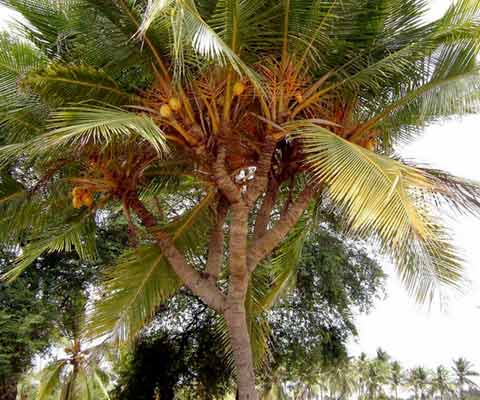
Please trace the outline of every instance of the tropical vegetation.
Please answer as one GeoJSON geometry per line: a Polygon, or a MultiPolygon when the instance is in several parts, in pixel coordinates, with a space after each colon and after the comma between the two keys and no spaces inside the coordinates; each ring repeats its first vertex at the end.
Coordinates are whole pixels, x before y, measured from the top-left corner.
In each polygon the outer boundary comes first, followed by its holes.
{"type": "MultiPolygon", "coordinates": [[[[462,264],[441,218],[445,205],[461,213],[478,214],[480,187],[473,182],[402,159],[395,151],[398,145],[418,138],[429,123],[477,111],[479,97],[480,3],[474,0],[458,0],[437,21],[427,21],[425,0],[4,0],[0,2],[21,14],[14,34],[4,33],[0,39],[0,209],[0,233],[11,247],[20,246],[15,264],[3,277],[11,282],[39,257],[54,252],[76,252],[86,263],[96,260],[96,230],[118,219],[126,221],[129,247],[107,273],[98,300],[87,312],[83,332],[92,340],[130,341],[151,320],[159,306],[183,287],[214,311],[224,325],[225,343],[233,358],[239,399],[258,400],[255,370],[265,358],[252,351],[265,341],[268,324],[263,313],[290,283],[307,237],[334,219],[339,232],[355,240],[363,239],[393,260],[406,287],[418,301],[427,301],[445,287],[462,287],[462,264]],[[267,290],[256,291],[255,286],[263,281],[267,290]]],[[[366,380],[364,389],[374,397],[382,391],[377,381],[366,380]]],[[[373,366],[370,375],[381,376],[381,369],[373,366]]],[[[418,392],[425,391],[417,376],[418,392]]]]}
{"type": "Polygon", "coordinates": [[[478,383],[471,379],[468,383],[460,383],[462,374],[458,372],[458,364],[467,363],[469,376],[478,376],[472,363],[463,358],[453,360],[451,368],[440,365],[435,369],[429,369],[422,366],[413,367],[409,369],[402,367],[400,363],[391,359],[382,349],[378,349],[375,357],[369,358],[363,353],[357,357],[352,357],[335,365],[330,364],[318,371],[317,377],[308,381],[296,380],[280,381],[277,393],[283,393],[283,396],[264,397],[266,399],[319,400],[348,399],[352,398],[368,400],[379,399],[445,400],[464,399],[478,399],[480,395],[478,383]]]}

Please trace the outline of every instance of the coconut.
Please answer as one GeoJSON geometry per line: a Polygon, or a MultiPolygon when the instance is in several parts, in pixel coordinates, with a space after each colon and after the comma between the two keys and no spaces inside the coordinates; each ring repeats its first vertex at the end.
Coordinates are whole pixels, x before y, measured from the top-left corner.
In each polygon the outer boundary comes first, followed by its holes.
{"type": "Polygon", "coordinates": [[[233,88],[233,92],[235,96],[240,96],[245,91],[246,87],[241,81],[237,81],[234,85],[233,88]]]}
{"type": "Polygon", "coordinates": [[[164,118],[170,118],[172,115],[172,111],[171,107],[167,104],[163,104],[160,108],[160,115],[164,118]]]}
{"type": "Polygon", "coordinates": [[[168,104],[171,109],[176,112],[178,112],[182,107],[182,105],[179,99],[175,97],[171,97],[173,98],[170,98],[168,104]]]}
{"type": "Polygon", "coordinates": [[[83,205],[84,205],[89,208],[93,205],[93,198],[92,194],[88,191],[85,191],[82,195],[81,200],[83,205]]]}

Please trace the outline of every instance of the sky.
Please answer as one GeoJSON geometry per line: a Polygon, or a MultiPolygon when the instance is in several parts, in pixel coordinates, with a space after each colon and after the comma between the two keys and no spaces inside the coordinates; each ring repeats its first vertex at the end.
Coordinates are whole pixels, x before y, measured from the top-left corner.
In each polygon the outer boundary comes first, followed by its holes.
{"type": "MultiPolygon", "coordinates": [[[[373,356],[377,347],[381,347],[406,367],[421,365],[432,369],[441,363],[450,367],[453,358],[463,356],[474,362],[480,372],[480,221],[472,217],[460,217],[449,222],[456,245],[461,248],[465,261],[465,272],[469,285],[463,294],[452,296],[447,306],[441,309],[437,306],[428,309],[424,306],[418,306],[407,294],[396,277],[394,267],[385,263],[385,270],[389,276],[387,282],[387,299],[376,302],[374,310],[370,314],[357,316],[358,338],[350,342],[349,349],[354,355],[364,352],[373,356]]],[[[400,151],[401,155],[464,177],[480,181],[480,114],[453,121],[449,121],[427,128],[423,137],[400,151]]],[[[431,0],[430,17],[439,17],[449,4],[450,0],[431,0]]],[[[4,29],[12,14],[0,5],[0,29],[4,29]]]]}

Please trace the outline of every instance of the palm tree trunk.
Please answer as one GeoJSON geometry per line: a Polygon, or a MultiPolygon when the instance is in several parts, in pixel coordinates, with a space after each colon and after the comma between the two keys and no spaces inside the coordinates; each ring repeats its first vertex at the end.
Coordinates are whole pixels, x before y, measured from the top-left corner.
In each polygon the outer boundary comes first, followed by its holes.
{"type": "Polygon", "coordinates": [[[235,363],[236,376],[239,400],[258,400],[258,396],[255,385],[255,378],[250,339],[246,315],[245,306],[243,302],[239,301],[231,303],[225,312],[224,316],[228,327],[231,341],[231,345],[235,363]]]}
{"type": "Polygon", "coordinates": [[[17,384],[16,379],[9,378],[4,382],[0,382],[0,399],[5,400],[15,400],[17,396],[17,384]]]}
{"type": "Polygon", "coordinates": [[[258,400],[258,395],[255,385],[255,377],[252,353],[245,303],[249,282],[249,274],[247,268],[247,243],[249,210],[243,203],[233,205],[232,210],[229,250],[230,255],[229,260],[230,272],[228,294],[223,315],[226,321],[230,336],[231,345],[235,363],[236,376],[239,400],[258,400]]]}

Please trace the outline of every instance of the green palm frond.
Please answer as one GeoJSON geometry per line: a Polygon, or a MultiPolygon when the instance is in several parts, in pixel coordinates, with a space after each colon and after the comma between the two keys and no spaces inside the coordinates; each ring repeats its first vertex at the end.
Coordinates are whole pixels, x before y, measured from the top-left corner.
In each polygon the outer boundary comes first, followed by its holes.
{"type": "Polygon", "coordinates": [[[0,130],[3,140],[9,143],[13,143],[27,141],[40,134],[43,133],[44,126],[48,116],[46,108],[37,102],[26,98],[22,103],[18,104],[8,100],[0,101],[0,130]]]}
{"type": "MultiPolygon", "coordinates": [[[[141,14],[144,3],[126,0],[81,0],[79,7],[88,7],[94,10],[100,15],[106,18],[121,31],[128,40],[132,41],[138,32],[142,24],[142,18],[141,14]]],[[[156,24],[150,28],[148,32],[144,34],[145,46],[142,46],[142,42],[137,42],[137,53],[142,59],[142,49],[145,48],[143,52],[148,54],[152,63],[158,68],[165,64],[161,55],[168,53],[170,40],[168,29],[156,24]]]]}
{"type": "Polygon", "coordinates": [[[105,292],[105,297],[97,303],[86,329],[89,335],[100,337],[107,334],[118,340],[127,340],[133,338],[135,335],[154,314],[158,306],[174,294],[181,285],[174,272],[166,261],[158,247],[154,245],[147,245],[136,249],[128,251],[122,255],[115,266],[107,273],[103,288],[105,292]]]}
{"type": "Polygon", "coordinates": [[[35,238],[26,246],[22,250],[13,267],[1,277],[10,282],[14,280],[30,265],[39,257],[46,252],[68,252],[75,251],[83,260],[93,260],[96,256],[96,248],[94,223],[88,215],[82,215],[74,221],[70,221],[70,225],[66,228],[63,224],[59,226],[51,227],[42,231],[41,236],[35,238]]]}
{"type": "Polygon", "coordinates": [[[194,2],[190,0],[178,0],[173,2],[161,0],[154,0],[148,10],[139,29],[139,35],[145,35],[154,22],[158,19],[171,18],[171,22],[173,31],[172,56],[172,60],[174,64],[174,70],[177,76],[182,77],[185,75],[185,53],[190,48],[194,50],[198,55],[208,61],[212,61],[222,66],[230,65],[240,75],[247,76],[259,93],[262,93],[262,86],[259,76],[245,63],[241,59],[238,55],[206,21],[202,17],[198,11],[194,2]]]}
{"type": "Polygon", "coordinates": [[[221,0],[216,2],[215,7],[213,11],[206,20],[209,25],[217,32],[224,42],[228,44],[237,54],[241,54],[253,60],[257,60],[259,55],[262,51],[267,49],[271,50],[275,46],[279,44],[275,43],[276,35],[275,30],[269,26],[272,20],[279,13],[279,7],[273,7],[265,0],[250,1],[228,0],[221,0]]]}
{"type": "Polygon", "coordinates": [[[53,0],[1,0],[0,3],[20,13],[23,18],[15,21],[21,36],[35,44],[35,46],[43,51],[50,56],[57,56],[61,54],[63,49],[65,37],[65,31],[68,25],[68,11],[74,1],[66,1],[60,2],[53,0]]]}
{"type": "Polygon", "coordinates": [[[19,102],[18,79],[30,71],[38,69],[44,65],[47,61],[40,51],[26,41],[22,41],[16,38],[11,37],[6,34],[0,34],[0,99],[5,99],[2,104],[5,100],[19,102]]]}
{"type": "Polygon", "coordinates": [[[122,90],[112,78],[102,71],[87,65],[78,65],[54,63],[45,68],[36,71],[29,74],[23,79],[21,83],[25,90],[29,89],[40,97],[48,104],[55,106],[63,106],[67,104],[75,103],[92,100],[113,105],[138,104],[139,100],[137,96],[133,95],[122,90]]]}
{"type": "MultiPolygon", "coordinates": [[[[131,340],[154,315],[157,307],[168,299],[181,287],[181,283],[160,250],[156,245],[145,245],[139,248],[127,251],[110,270],[107,274],[104,284],[105,296],[95,305],[86,328],[88,334],[97,337],[108,335],[117,340],[131,340]]],[[[211,223],[211,207],[214,196],[209,194],[194,208],[175,221],[165,227],[171,234],[179,249],[185,252],[188,257],[195,257],[195,251],[203,251],[202,238],[211,223]]]]}
{"type": "Polygon", "coordinates": [[[86,106],[64,108],[52,113],[49,126],[51,130],[46,134],[42,135],[41,140],[47,147],[81,145],[88,143],[94,143],[102,145],[106,145],[117,139],[125,139],[137,136],[151,144],[156,151],[161,154],[169,153],[164,134],[155,122],[148,116],[127,111],[120,108],[112,107],[86,106]]]}
{"type": "Polygon", "coordinates": [[[306,122],[304,126],[300,121],[289,128],[296,129],[296,135],[301,138],[313,179],[326,185],[330,199],[344,216],[348,230],[363,237],[376,238],[384,249],[392,255],[407,287],[421,301],[427,298],[437,289],[445,285],[457,286],[461,284],[461,266],[459,257],[449,243],[449,237],[438,224],[433,223],[430,216],[430,208],[424,194],[439,192],[446,188],[440,186],[433,176],[429,176],[422,171],[374,153],[347,141],[325,129],[306,122]]]}
{"type": "Polygon", "coordinates": [[[57,389],[60,383],[62,374],[64,369],[67,365],[67,360],[59,360],[54,362],[45,368],[42,372],[40,376],[40,384],[37,396],[37,400],[47,400],[51,398],[51,397],[57,389]]]}
{"type": "Polygon", "coordinates": [[[263,294],[259,300],[260,306],[264,309],[269,309],[290,289],[296,284],[297,267],[301,258],[304,244],[312,227],[312,223],[302,218],[292,230],[276,251],[270,262],[269,268],[272,275],[272,282],[268,290],[263,294]]]}

